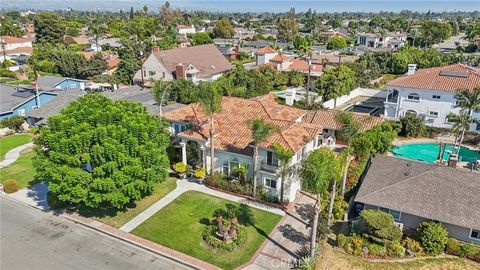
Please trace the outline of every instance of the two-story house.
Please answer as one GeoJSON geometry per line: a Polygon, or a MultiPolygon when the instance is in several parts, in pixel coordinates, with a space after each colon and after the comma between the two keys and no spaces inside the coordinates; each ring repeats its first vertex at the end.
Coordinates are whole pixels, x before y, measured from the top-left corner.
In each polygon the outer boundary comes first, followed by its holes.
{"type": "MultiPolygon", "coordinates": [[[[257,184],[269,191],[272,196],[280,197],[279,162],[272,148],[273,144],[279,144],[292,153],[289,167],[299,166],[301,162],[313,150],[323,146],[333,146],[335,141],[334,134],[330,129],[339,128],[340,124],[335,116],[341,113],[329,110],[308,111],[278,104],[273,93],[254,98],[246,99],[231,97],[222,97],[221,112],[214,114],[215,133],[214,138],[214,170],[221,172],[226,175],[232,175],[235,168],[242,164],[248,166],[250,180],[253,175],[253,140],[250,128],[251,121],[255,119],[262,119],[267,123],[277,127],[278,131],[273,134],[264,142],[259,145],[257,179],[257,184]]],[[[163,115],[170,124],[171,131],[179,144],[182,162],[188,163],[189,155],[197,155],[201,165],[209,170],[212,163],[210,157],[210,138],[209,133],[210,119],[198,104],[191,104],[184,107],[164,113],[163,115]],[[189,147],[200,151],[187,151],[189,147]]],[[[293,201],[300,190],[300,180],[296,177],[292,176],[285,180],[284,198],[289,202],[293,201]]],[[[382,118],[366,116],[358,116],[362,127],[370,128],[384,120],[382,118]]]]}
{"type": "MultiPolygon", "coordinates": [[[[474,91],[474,89],[480,87],[480,72],[474,68],[459,64],[416,70],[416,65],[410,63],[407,74],[392,81],[387,84],[387,96],[385,104],[385,118],[393,119],[397,120],[407,114],[412,114],[420,116],[424,118],[427,124],[435,127],[449,128],[454,127],[447,117],[450,112],[459,114],[461,109],[454,106],[458,103],[455,96],[462,91],[474,91]]],[[[469,131],[480,131],[480,124],[472,124],[469,131]]],[[[480,112],[473,112],[472,116],[476,119],[480,119],[480,112]]]]}
{"type": "Polygon", "coordinates": [[[146,59],[141,68],[134,76],[134,83],[148,86],[151,80],[156,80],[171,81],[177,79],[191,79],[195,82],[212,80],[216,80],[225,73],[233,68],[231,64],[217,48],[214,44],[202,45],[161,51],[159,47],[154,47],[150,56],[146,59]]]}

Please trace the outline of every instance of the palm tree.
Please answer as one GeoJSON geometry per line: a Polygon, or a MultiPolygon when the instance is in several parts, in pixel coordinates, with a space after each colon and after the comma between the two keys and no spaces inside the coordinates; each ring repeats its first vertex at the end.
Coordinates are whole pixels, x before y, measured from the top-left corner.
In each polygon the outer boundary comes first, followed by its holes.
{"type": "Polygon", "coordinates": [[[284,191],[285,181],[288,176],[293,173],[294,169],[294,168],[290,166],[290,161],[293,155],[293,153],[282,146],[278,144],[274,144],[273,146],[274,152],[279,162],[279,176],[278,174],[280,181],[280,202],[284,204],[284,191]]]}
{"type": "Polygon", "coordinates": [[[253,197],[256,198],[257,177],[257,173],[258,165],[257,167],[259,145],[263,143],[267,140],[269,136],[273,134],[277,128],[277,127],[270,124],[265,123],[263,119],[256,119],[250,122],[250,129],[251,129],[254,147],[253,156],[253,197]]]}
{"type": "Polygon", "coordinates": [[[458,149],[457,146],[457,140],[455,140],[455,144],[452,153],[459,153],[461,148],[465,133],[470,127],[471,123],[477,123],[478,121],[479,120],[475,120],[472,116],[467,114],[468,113],[459,113],[461,114],[450,113],[447,117],[449,122],[455,123],[454,124],[452,131],[455,135],[456,133],[456,139],[460,134],[460,137],[458,141],[458,149]]]}
{"type": "Polygon", "coordinates": [[[360,125],[356,119],[354,118],[352,113],[344,112],[338,116],[339,120],[342,124],[341,128],[338,130],[337,134],[339,138],[347,142],[347,148],[345,151],[345,164],[343,176],[342,181],[341,195],[344,196],[345,192],[348,169],[351,158],[350,157],[350,145],[353,138],[360,133],[360,125]]]}
{"type": "Polygon", "coordinates": [[[315,252],[318,221],[321,207],[320,206],[320,201],[321,195],[328,191],[329,184],[332,179],[336,177],[337,172],[335,172],[338,167],[338,162],[334,153],[330,148],[322,147],[312,152],[304,162],[301,171],[301,182],[303,190],[311,193],[316,196],[316,202],[313,209],[315,209],[311,234],[310,254],[312,258],[315,252]]]}
{"type": "Polygon", "coordinates": [[[95,42],[96,48],[96,52],[99,52],[98,47],[98,41],[99,37],[105,33],[105,29],[106,30],[104,25],[96,21],[92,21],[88,29],[89,33],[93,36],[95,42]]]}
{"type": "MultiPolygon", "coordinates": [[[[466,115],[471,116],[474,111],[480,112],[480,87],[476,87],[473,91],[464,90],[461,92],[455,95],[457,102],[454,108],[460,108],[464,111],[466,115]]],[[[465,132],[470,128],[470,124],[474,123],[474,119],[470,116],[470,122],[462,124],[462,129],[460,138],[458,146],[457,155],[460,150],[464,137],[465,132]]],[[[460,112],[459,118],[455,118],[455,116],[451,114],[449,115],[448,119],[453,122],[460,120],[465,121],[469,119],[461,114],[464,114],[460,112]]],[[[457,143],[455,142],[455,148],[457,143]]]]}
{"type": "Polygon", "coordinates": [[[161,80],[152,80],[152,91],[155,102],[159,105],[159,115],[161,118],[162,114],[162,104],[163,106],[165,96],[169,90],[169,85],[165,82],[161,80]]]}
{"type": "Polygon", "coordinates": [[[214,86],[211,82],[201,82],[198,89],[199,91],[199,103],[202,107],[206,115],[208,115],[210,119],[210,153],[211,162],[210,166],[210,173],[213,174],[215,165],[214,154],[214,136],[215,132],[214,125],[214,114],[221,110],[221,96],[218,90],[214,86]]]}

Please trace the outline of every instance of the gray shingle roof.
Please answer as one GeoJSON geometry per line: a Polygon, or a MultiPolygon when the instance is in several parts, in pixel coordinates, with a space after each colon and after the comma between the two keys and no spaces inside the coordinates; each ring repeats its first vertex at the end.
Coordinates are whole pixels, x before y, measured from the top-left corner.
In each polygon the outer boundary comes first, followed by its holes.
{"type": "Polygon", "coordinates": [[[480,229],[480,173],[460,170],[453,168],[381,155],[378,155],[373,161],[354,200],[358,202],[392,209],[425,218],[468,228],[480,229]]]}
{"type": "Polygon", "coordinates": [[[38,83],[39,88],[43,88],[46,89],[53,88],[59,83],[68,78],[63,77],[55,76],[54,76],[42,76],[44,77],[39,77],[37,81],[38,83]]]}
{"type": "Polygon", "coordinates": [[[52,115],[58,114],[64,108],[79,97],[85,94],[84,92],[72,91],[60,91],[55,98],[48,103],[40,106],[40,108],[34,110],[28,113],[27,112],[27,117],[31,117],[39,119],[44,119],[46,120],[52,115]]]}
{"type": "Polygon", "coordinates": [[[17,88],[23,88],[20,86],[16,86],[4,84],[0,84],[0,112],[4,112],[11,111],[15,106],[28,100],[29,100],[33,94],[35,93],[31,92],[32,94],[27,97],[17,96],[19,95],[13,95],[17,92],[17,88]]]}

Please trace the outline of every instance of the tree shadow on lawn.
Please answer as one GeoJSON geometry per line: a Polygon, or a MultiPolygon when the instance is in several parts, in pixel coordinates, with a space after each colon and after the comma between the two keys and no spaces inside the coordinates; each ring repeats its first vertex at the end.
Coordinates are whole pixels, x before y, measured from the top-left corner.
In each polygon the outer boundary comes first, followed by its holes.
{"type": "Polygon", "coordinates": [[[126,212],[130,209],[135,208],[137,204],[133,202],[128,204],[124,208],[120,209],[111,207],[106,207],[92,208],[84,206],[79,206],[69,210],[72,212],[76,212],[82,216],[89,218],[94,217],[100,218],[109,217],[114,217],[118,215],[118,213],[122,212],[122,213],[126,212]]]}

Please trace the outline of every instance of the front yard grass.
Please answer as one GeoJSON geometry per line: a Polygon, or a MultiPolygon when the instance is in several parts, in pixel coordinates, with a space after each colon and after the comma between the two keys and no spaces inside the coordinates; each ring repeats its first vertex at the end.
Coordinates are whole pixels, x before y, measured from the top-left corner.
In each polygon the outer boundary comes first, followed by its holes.
{"type": "Polygon", "coordinates": [[[0,138],[0,160],[4,160],[4,155],[9,151],[17,147],[27,143],[31,140],[31,136],[27,134],[20,134],[18,135],[11,135],[3,137],[0,138]]]}
{"type": "Polygon", "coordinates": [[[130,205],[124,210],[116,211],[111,209],[107,210],[91,209],[79,209],[79,213],[82,215],[96,220],[116,228],[119,228],[126,223],[145,210],[153,204],[162,198],[167,194],[172,191],[176,188],[176,179],[168,177],[164,182],[154,184],[154,192],[150,195],[145,197],[134,204],[130,205]]]}
{"type": "Polygon", "coordinates": [[[412,261],[407,259],[402,262],[374,262],[365,260],[332,248],[329,244],[323,243],[322,246],[322,252],[316,266],[316,269],[341,270],[347,269],[352,270],[480,270],[480,264],[474,262],[466,259],[451,257],[428,258],[422,259],[420,258],[412,261]]]}
{"type": "Polygon", "coordinates": [[[2,183],[9,179],[15,179],[21,188],[24,188],[31,184],[34,180],[35,170],[33,166],[33,158],[35,154],[32,149],[28,149],[21,153],[20,158],[12,164],[4,168],[0,169],[0,182],[2,183]]]}
{"type": "MultiPolygon", "coordinates": [[[[204,243],[202,237],[202,232],[212,218],[214,210],[220,208],[225,208],[227,204],[239,205],[240,204],[198,192],[190,191],[183,194],[132,231],[133,234],[176,250],[226,269],[233,269],[248,261],[253,255],[275,226],[280,221],[281,216],[265,211],[249,207],[253,216],[255,221],[253,225],[246,226],[246,230],[247,236],[245,241],[232,252],[224,251],[214,250],[204,243]]],[[[242,222],[241,217],[239,217],[240,224],[242,222]]]]}

